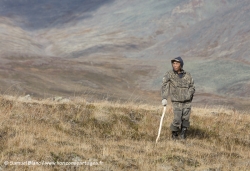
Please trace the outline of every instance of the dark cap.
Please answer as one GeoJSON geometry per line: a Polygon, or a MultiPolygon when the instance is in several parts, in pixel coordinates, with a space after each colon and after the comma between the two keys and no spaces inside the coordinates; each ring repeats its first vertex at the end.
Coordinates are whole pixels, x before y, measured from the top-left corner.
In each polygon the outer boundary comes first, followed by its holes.
{"type": "Polygon", "coordinates": [[[171,63],[175,62],[175,61],[180,63],[181,64],[181,68],[183,68],[184,64],[184,63],[181,57],[177,57],[173,59],[172,58],[171,63]]]}

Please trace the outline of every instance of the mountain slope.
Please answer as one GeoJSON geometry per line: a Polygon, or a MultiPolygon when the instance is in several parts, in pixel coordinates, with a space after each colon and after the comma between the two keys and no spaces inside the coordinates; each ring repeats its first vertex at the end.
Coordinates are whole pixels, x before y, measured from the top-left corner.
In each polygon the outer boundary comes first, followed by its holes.
{"type": "Polygon", "coordinates": [[[0,46],[0,51],[1,57],[16,55],[44,55],[45,53],[43,45],[38,43],[31,34],[27,31],[17,26],[13,21],[8,18],[4,17],[0,17],[0,46]]]}
{"type": "Polygon", "coordinates": [[[65,95],[73,94],[77,80],[84,80],[85,85],[77,85],[77,92],[95,92],[95,98],[99,98],[109,90],[111,85],[116,87],[111,94],[129,94],[140,89],[142,94],[149,94],[154,96],[143,97],[142,99],[158,99],[160,86],[162,77],[166,71],[171,69],[170,59],[177,56],[182,56],[185,62],[184,69],[190,72],[193,76],[196,84],[197,94],[207,93],[220,96],[222,99],[235,97],[249,99],[249,74],[245,71],[249,70],[249,30],[248,19],[250,6],[246,0],[231,1],[227,0],[195,0],[183,1],[179,0],[173,1],[169,0],[163,1],[140,0],[128,1],[109,0],[103,1],[97,0],[93,1],[87,0],[82,1],[76,0],[69,2],[65,0],[61,1],[42,1],[36,3],[30,0],[22,1],[9,1],[0,1],[1,29],[0,46],[1,56],[1,72],[10,71],[7,75],[2,74],[2,93],[9,87],[15,87],[16,83],[20,85],[16,90],[26,92],[41,96],[45,91],[52,95],[60,94],[65,95]],[[111,78],[106,84],[101,78],[111,78]],[[134,90],[121,88],[131,86],[134,90]],[[96,85],[102,85],[100,89],[95,89],[96,85]],[[44,68],[48,71],[41,72],[44,68]]]}

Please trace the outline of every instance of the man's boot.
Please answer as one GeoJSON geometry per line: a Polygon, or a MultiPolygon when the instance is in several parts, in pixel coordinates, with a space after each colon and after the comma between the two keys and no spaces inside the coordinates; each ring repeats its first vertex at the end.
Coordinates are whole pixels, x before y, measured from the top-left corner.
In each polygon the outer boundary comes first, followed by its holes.
{"type": "Polygon", "coordinates": [[[178,138],[179,127],[177,127],[172,124],[171,123],[170,128],[172,132],[172,138],[173,140],[177,140],[178,138]]]}
{"type": "Polygon", "coordinates": [[[172,138],[173,140],[177,140],[178,138],[178,131],[172,131],[172,138]]]}
{"type": "Polygon", "coordinates": [[[183,139],[186,139],[187,135],[187,128],[186,127],[182,127],[180,136],[182,140],[183,139]]]}

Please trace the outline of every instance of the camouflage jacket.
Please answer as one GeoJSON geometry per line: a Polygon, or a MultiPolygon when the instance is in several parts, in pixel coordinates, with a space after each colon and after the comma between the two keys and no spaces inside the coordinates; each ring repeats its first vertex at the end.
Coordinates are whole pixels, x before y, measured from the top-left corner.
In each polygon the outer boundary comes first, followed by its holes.
{"type": "Polygon", "coordinates": [[[191,73],[185,72],[183,69],[183,74],[182,78],[179,78],[179,75],[175,72],[172,70],[170,71],[168,71],[163,78],[161,91],[162,99],[167,99],[169,91],[170,93],[172,102],[191,102],[193,98],[193,96],[195,92],[195,88],[193,79],[190,74],[191,73]]]}

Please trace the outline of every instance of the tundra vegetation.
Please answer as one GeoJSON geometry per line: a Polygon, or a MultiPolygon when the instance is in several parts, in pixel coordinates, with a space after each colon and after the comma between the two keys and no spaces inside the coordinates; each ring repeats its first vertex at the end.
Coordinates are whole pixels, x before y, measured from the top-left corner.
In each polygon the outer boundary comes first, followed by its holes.
{"type": "Polygon", "coordinates": [[[159,171],[164,170],[196,170],[200,171],[215,170],[248,170],[250,166],[250,117],[249,112],[232,110],[226,107],[205,107],[201,108],[193,107],[191,118],[191,127],[188,133],[188,137],[186,141],[171,141],[170,134],[169,126],[173,118],[171,104],[167,108],[167,112],[163,124],[160,140],[155,144],[160,119],[162,112],[162,106],[151,106],[146,104],[109,102],[104,101],[89,103],[83,99],[75,98],[65,102],[56,101],[45,99],[38,100],[26,99],[10,96],[0,96],[0,170],[81,170],[106,171],[133,170],[150,171],[155,170],[159,171]],[[80,165],[63,165],[62,162],[81,162],[86,164],[80,165]],[[43,165],[35,162],[45,162],[58,163],[43,165]],[[26,165],[20,162],[32,161],[34,164],[26,165]]]}

